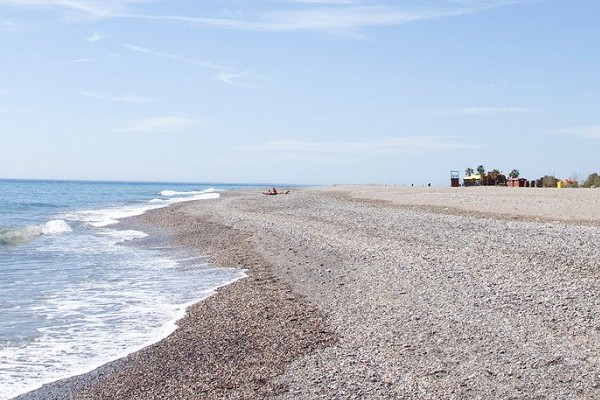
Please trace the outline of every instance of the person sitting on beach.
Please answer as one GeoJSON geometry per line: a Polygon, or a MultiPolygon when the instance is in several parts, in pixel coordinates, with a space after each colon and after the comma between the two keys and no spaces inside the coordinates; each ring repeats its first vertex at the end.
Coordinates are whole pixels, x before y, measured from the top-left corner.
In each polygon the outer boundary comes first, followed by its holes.
{"type": "Polygon", "coordinates": [[[267,192],[262,192],[266,195],[271,195],[284,194],[288,194],[289,192],[289,190],[288,190],[284,192],[276,191],[278,190],[274,187],[272,188],[267,190],[267,192]]]}

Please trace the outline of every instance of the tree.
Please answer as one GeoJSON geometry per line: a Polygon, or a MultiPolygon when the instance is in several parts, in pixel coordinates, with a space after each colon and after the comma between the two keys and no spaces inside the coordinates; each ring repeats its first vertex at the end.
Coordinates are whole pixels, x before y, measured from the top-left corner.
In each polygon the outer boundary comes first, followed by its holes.
{"type": "Polygon", "coordinates": [[[588,176],[588,177],[584,183],[583,182],[583,187],[588,188],[596,187],[600,187],[600,175],[597,174],[599,173],[593,173],[588,176]]]}
{"type": "Polygon", "coordinates": [[[509,177],[515,179],[519,177],[520,173],[518,169],[514,169],[509,173],[509,177]]]}
{"type": "Polygon", "coordinates": [[[465,175],[468,177],[472,176],[474,174],[474,170],[470,167],[465,170],[465,175]]]}
{"type": "Polygon", "coordinates": [[[483,165],[479,165],[477,168],[477,172],[482,178],[485,177],[485,167],[484,169],[483,165]]]}
{"type": "Polygon", "coordinates": [[[494,186],[502,185],[502,186],[506,185],[506,176],[501,173],[502,172],[497,169],[492,169],[494,170],[489,171],[486,176],[485,183],[487,185],[496,185],[494,186]]]}
{"type": "Polygon", "coordinates": [[[548,175],[545,176],[541,178],[542,187],[547,188],[556,188],[557,186],[557,182],[559,181],[556,177],[548,175]]]}

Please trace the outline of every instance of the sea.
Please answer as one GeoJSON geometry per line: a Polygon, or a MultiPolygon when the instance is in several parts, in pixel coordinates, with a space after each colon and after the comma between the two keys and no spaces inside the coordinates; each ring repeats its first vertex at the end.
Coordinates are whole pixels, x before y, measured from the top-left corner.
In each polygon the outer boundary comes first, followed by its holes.
{"type": "Polygon", "coordinates": [[[150,210],[185,201],[216,201],[224,191],[239,189],[243,185],[170,183],[21,180],[0,180],[0,399],[9,399],[57,380],[85,373],[163,339],[176,329],[176,321],[184,316],[187,307],[213,294],[216,288],[244,277],[244,271],[236,268],[217,268],[208,264],[206,258],[170,251],[163,243],[135,245],[149,235],[144,232],[120,227],[120,219],[143,214],[150,210]]]}

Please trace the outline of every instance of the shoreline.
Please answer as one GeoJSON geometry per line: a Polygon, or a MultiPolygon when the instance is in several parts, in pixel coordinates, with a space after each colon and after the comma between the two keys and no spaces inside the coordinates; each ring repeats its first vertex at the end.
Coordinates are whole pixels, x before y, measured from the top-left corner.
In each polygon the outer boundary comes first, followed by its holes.
{"type": "MultiPolygon", "coordinates": [[[[186,392],[185,398],[222,398],[223,393],[238,392],[242,399],[279,391],[279,387],[263,388],[256,384],[272,378],[273,373],[280,373],[283,365],[287,364],[294,358],[333,340],[331,334],[324,325],[323,317],[300,296],[292,295],[289,288],[272,275],[269,264],[247,246],[245,234],[218,223],[212,222],[208,216],[202,222],[202,233],[188,231],[196,228],[189,225],[182,229],[186,222],[178,212],[192,201],[149,211],[145,214],[122,220],[119,229],[139,229],[150,235],[130,245],[145,245],[149,242],[165,244],[173,251],[181,251],[196,257],[209,258],[209,264],[215,267],[234,267],[244,272],[247,276],[216,288],[213,294],[189,306],[185,316],[178,321],[176,331],[159,341],[121,358],[103,365],[87,373],[62,379],[16,397],[17,400],[136,398],[152,399],[176,398],[186,392]],[[180,383],[173,387],[161,387],[161,392],[150,389],[162,384],[166,374],[164,362],[171,359],[169,367],[192,369],[198,368],[193,379],[187,375],[185,381],[194,380],[194,388],[181,388],[187,384],[180,383]],[[243,377],[250,381],[243,382],[233,374],[219,376],[222,369],[233,370],[244,364],[243,356],[259,351],[264,354],[256,355],[243,377]],[[232,343],[236,343],[244,336],[244,348],[239,349],[240,355],[234,354],[232,343]],[[196,361],[186,366],[191,354],[203,358],[199,369],[196,361]],[[143,377],[147,380],[132,385],[131,376],[143,377]],[[280,342],[284,336],[294,340],[286,344],[280,342]],[[282,346],[266,351],[274,342],[282,346]],[[222,313],[228,313],[231,318],[223,321],[222,313]],[[289,324],[281,327],[281,319],[287,320],[289,324]],[[155,367],[150,377],[148,365],[155,367]],[[256,307],[255,311],[248,309],[248,303],[256,307]],[[254,372],[254,366],[266,364],[254,372]],[[262,361],[255,361],[263,356],[270,356],[262,361]],[[256,314],[262,308],[266,315],[256,314]],[[193,343],[189,342],[195,338],[201,339],[193,343]],[[262,296],[262,292],[268,292],[268,296],[262,296]]],[[[208,200],[198,200],[199,206],[208,200]]]]}
{"type": "Polygon", "coordinates": [[[600,239],[600,192],[590,191],[573,194],[571,189],[534,190],[524,193],[522,188],[492,188],[488,190],[359,186],[296,189],[286,196],[264,196],[252,191],[229,192],[219,201],[185,203],[154,211],[135,219],[136,223],[169,229],[171,245],[209,255],[211,265],[247,267],[250,276],[218,290],[217,294],[191,307],[172,336],[88,375],[74,378],[79,383],[69,387],[75,399],[126,398],[332,398],[353,398],[507,397],[582,398],[599,396],[600,342],[594,329],[600,324],[600,302],[594,290],[600,278],[600,252],[594,244],[600,239]]]}

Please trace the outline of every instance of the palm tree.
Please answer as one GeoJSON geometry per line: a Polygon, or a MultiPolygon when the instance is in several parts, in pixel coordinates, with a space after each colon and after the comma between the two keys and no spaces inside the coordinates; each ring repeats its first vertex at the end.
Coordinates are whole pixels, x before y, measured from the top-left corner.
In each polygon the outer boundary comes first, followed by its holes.
{"type": "Polygon", "coordinates": [[[483,165],[479,165],[477,168],[477,173],[482,177],[486,176],[485,175],[485,169],[483,165]]]}
{"type": "Polygon", "coordinates": [[[468,177],[472,176],[474,174],[474,170],[470,167],[465,170],[465,175],[468,177]]]}
{"type": "Polygon", "coordinates": [[[509,173],[509,177],[515,179],[519,177],[520,173],[518,169],[514,169],[509,173]]]}
{"type": "Polygon", "coordinates": [[[486,179],[486,183],[487,185],[491,185],[492,184],[497,186],[500,185],[506,185],[506,176],[501,173],[502,172],[497,169],[493,169],[493,170],[487,173],[486,179]]]}

